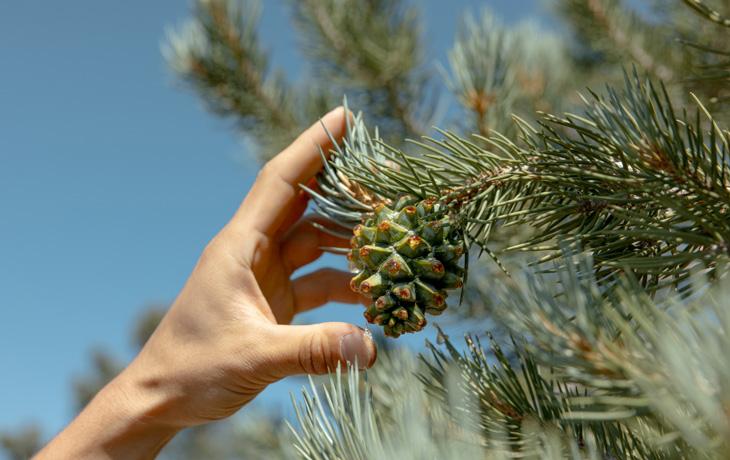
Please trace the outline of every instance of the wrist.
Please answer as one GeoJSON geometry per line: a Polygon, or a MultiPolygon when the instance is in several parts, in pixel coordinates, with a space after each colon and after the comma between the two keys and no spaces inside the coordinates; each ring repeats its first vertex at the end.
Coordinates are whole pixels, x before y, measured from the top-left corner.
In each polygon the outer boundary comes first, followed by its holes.
{"type": "Polygon", "coordinates": [[[109,421],[115,429],[109,430],[114,435],[109,437],[106,444],[109,450],[121,454],[113,458],[153,458],[172,438],[182,428],[166,422],[162,416],[172,404],[172,397],[154,387],[150,387],[144,379],[137,376],[127,368],[103,389],[98,396],[99,400],[98,411],[110,411],[109,421]],[[142,457],[132,455],[137,451],[150,454],[142,457]],[[131,447],[135,451],[130,451],[127,447],[131,447]]]}
{"type": "Polygon", "coordinates": [[[142,459],[153,458],[181,428],[162,422],[159,415],[170,402],[161,393],[147,389],[144,381],[137,378],[127,369],[101,390],[73,422],[39,453],[38,458],[79,458],[142,459]]]}

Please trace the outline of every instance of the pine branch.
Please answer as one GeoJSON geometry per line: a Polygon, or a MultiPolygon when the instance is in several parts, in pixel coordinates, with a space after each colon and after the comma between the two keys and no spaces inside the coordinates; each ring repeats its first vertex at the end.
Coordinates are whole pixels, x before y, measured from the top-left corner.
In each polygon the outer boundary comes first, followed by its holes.
{"type": "Polygon", "coordinates": [[[676,57],[672,55],[672,49],[665,46],[670,34],[666,29],[643,20],[621,0],[562,0],[558,5],[558,10],[573,26],[582,44],[588,44],[603,54],[617,58],[627,58],[644,71],[664,81],[676,81],[675,67],[681,69],[681,61],[674,63],[676,57]]]}
{"type": "Polygon", "coordinates": [[[730,18],[725,17],[719,12],[710,7],[704,2],[701,0],[683,0],[685,4],[692,8],[705,18],[720,25],[724,27],[730,27],[730,18]]]}
{"type": "Polygon", "coordinates": [[[730,99],[727,83],[730,79],[730,51],[724,46],[728,36],[728,29],[717,30],[717,27],[707,27],[707,21],[726,27],[730,27],[730,21],[719,12],[712,9],[703,2],[695,0],[683,0],[684,4],[692,8],[699,13],[698,17],[702,19],[700,23],[700,30],[709,30],[704,33],[691,35],[682,40],[689,50],[695,51],[692,72],[693,76],[687,79],[701,94],[705,95],[709,103],[716,105],[719,109],[727,111],[725,104],[730,99]]]}
{"type": "Polygon", "coordinates": [[[340,370],[330,375],[329,382],[320,389],[310,379],[310,389],[303,390],[301,403],[294,402],[299,428],[290,427],[296,438],[295,447],[302,458],[311,459],[395,459],[454,458],[458,452],[459,458],[471,459],[484,458],[484,452],[476,439],[459,426],[451,423],[445,418],[439,405],[435,405],[419,391],[414,391],[419,384],[413,373],[418,363],[404,351],[391,356],[385,355],[377,367],[368,372],[366,381],[362,380],[358,371],[351,367],[345,372],[340,370]]]}
{"type": "Polygon", "coordinates": [[[501,437],[489,440],[470,428],[462,411],[460,419],[446,415],[461,410],[456,394],[462,394],[459,388],[453,387],[450,394],[456,398],[445,401],[429,398],[414,373],[419,366],[415,359],[403,359],[409,355],[403,351],[389,359],[386,355],[382,363],[368,372],[367,380],[363,380],[355,369],[349,368],[347,374],[339,371],[330,376],[329,383],[319,388],[310,381],[310,388],[303,391],[301,401],[295,403],[298,427],[291,427],[296,439],[295,448],[302,459],[383,459],[387,460],[456,459],[490,459],[534,457],[552,459],[597,457],[598,450],[592,434],[587,434],[583,448],[553,429],[539,423],[525,423],[525,437],[530,439],[515,450],[501,437]],[[387,409],[377,402],[378,394],[386,397],[387,409]]]}
{"type": "Polygon", "coordinates": [[[661,286],[660,282],[667,279],[676,285],[689,274],[690,266],[697,262],[706,263],[711,271],[715,263],[726,256],[727,224],[724,209],[728,194],[727,135],[714,125],[709,132],[704,132],[699,110],[694,118],[677,119],[666,93],[661,94],[649,83],[642,83],[635,76],[623,94],[611,90],[606,98],[596,96],[585,117],[569,116],[563,118],[547,117],[537,138],[527,142],[540,159],[532,166],[530,176],[544,183],[552,182],[559,188],[553,191],[561,197],[538,198],[542,205],[531,204],[530,214],[538,219],[538,226],[552,229],[529,244],[541,243],[548,237],[571,235],[569,241],[589,247],[606,272],[615,271],[620,266],[634,270],[646,285],[661,286]],[[564,126],[573,131],[578,138],[570,138],[555,130],[555,126],[564,126]]]}
{"type": "Polygon", "coordinates": [[[490,146],[489,151],[446,131],[441,140],[430,139],[418,144],[420,152],[409,155],[369,136],[359,117],[344,146],[334,153],[321,180],[322,192],[314,197],[324,214],[348,227],[367,214],[369,205],[356,198],[353,184],[370,198],[370,203],[387,202],[404,193],[422,197],[436,197],[452,209],[455,221],[462,223],[470,242],[484,248],[496,227],[528,224],[538,231],[533,237],[508,249],[548,251],[545,261],[561,256],[557,237],[574,248],[580,247],[593,252],[600,278],[608,281],[627,269],[636,275],[647,289],[657,290],[669,286],[678,287],[700,263],[711,277],[718,263],[727,258],[730,238],[729,204],[730,198],[728,157],[730,136],[718,127],[699,104],[694,115],[677,116],[665,92],[635,75],[626,77],[626,86],[622,93],[609,88],[606,96],[593,95],[586,103],[586,115],[544,116],[538,130],[520,121],[521,145],[497,134],[485,140],[490,146]]]}
{"type": "Polygon", "coordinates": [[[554,280],[532,275],[510,287],[499,288],[504,304],[495,314],[514,331],[519,331],[531,338],[527,348],[538,362],[552,369],[554,378],[580,386],[585,394],[568,399],[568,405],[585,405],[577,410],[574,406],[564,416],[564,420],[603,420],[640,418],[668,443],[676,440],[696,452],[691,458],[703,455],[712,458],[727,447],[729,419],[724,409],[730,382],[730,367],[723,358],[714,359],[716,353],[728,346],[727,322],[730,311],[727,282],[689,302],[674,295],[657,302],[644,294],[635,280],[624,279],[618,289],[610,291],[601,288],[593,275],[590,259],[580,258],[562,266],[567,267],[559,272],[559,291],[554,280]]]}
{"type": "Polygon", "coordinates": [[[389,132],[394,131],[398,137],[420,135],[430,114],[424,112],[428,76],[422,66],[421,27],[416,8],[406,6],[400,1],[386,1],[364,2],[356,0],[338,1],[333,0],[321,1],[307,0],[292,3],[295,10],[297,22],[303,34],[305,50],[314,60],[314,64],[321,77],[331,83],[337,83],[345,90],[354,90],[353,96],[367,109],[368,115],[374,117],[377,124],[389,132]]]}
{"type": "Polygon", "coordinates": [[[580,69],[568,52],[569,44],[565,38],[532,22],[526,22],[517,27],[515,31],[519,44],[519,50],[514,52],[522,57],[517,63],[516,77],[519,89],[515,112],[524,118],[532,119],[537,111],[560,111],[572,108],[581,101],[576,96],[577,90],[586,87],[580,69]]]}
{"type": "Polygon", "coordinates": [[[260,12],[260,4],[253,0],[199,0],[195,3],[194,18],[176,31],[169,32],[164,54],[174,70],[200,93],[201,97],[212,110],[220,115],[234,118],[242,130],[256,139],[265,148],[264,156],[273,154],[292,140],[302,125],[297,114],[287,108],[297,106],[294,101],[302,98],[290,89],[280,74],[269,75],[267,57],[259,42],[257,28],[260,12]]]}
{"type": "Polygon", "coordinates": [[[492,130],[503,131],[511,125],[510,118],[516,93],[516,81],[517,64],[521,57],[517,49],[516,37],[501,25],[486,9],[482,14],[479,22],[472,16],[465,17],[463,24],[459,29],[455,45],[449,53],[451,76],[447,82],[451,90],[466,109],[470,111],[474,118],[472,130],[486,137],[492,130]]]}
{"type": "Polygon", "coordinates": [[[545,371],[520,344],[513,340],[512,344],[516,354],[515,359],[509,359],[498,344],[491,338],[489,353],[494,356],[495,364],[490,364],[487,354],[477,339],[466,336],[467,352],[460,353],[442,332],[440,338],[444,343],[445,351],[427,342],[432,358],[422,357],[428,368],[428,372],[419,376],[427,391],[446,402],[455,389],[449,389],[447,384],[451,367],[456,364],[462,380],[463,391],[469,395],[464,406],[452,408],[452,417],[477,417],[480,429],[484,431],[486,439],[498,439],[506,432],[511,449],[525,454],[524,445],[530,445],[529,430],[525,434],[524,425],[534,423],[546,426],[553,425],[562,431],[564,437],[572,439],[577,445],[586,445],[588,437],[595,444],[594,448],[604,456],[614,456],[618,458],[666,458],[659,450],[654,450],[637,435],[648,428],[642,420],[637,419],[633,430],[622,424],[620,412],[611,410],[596,416],[578,418],[576,414],[586,415],[593,408],[583,402],[578,403],[585,391],[567,379],[548,378],[545,371]]]}
{"type": "Polygon", "coordinates": [[[562,39],[532,23],[524,23],[516,27],[507,28],[485,8],[478,19],[471,15],[465,16],[457,34],[457,39],[448,56],[449,71],[442,69],[448,87],[468,114],[469,122],[457,121],[457,126],[467,132],[473,132],[487,138],[494,131],[507,134],[513,131],[512,114],[516,112],[532,118],[536,110],[545,110],[568,106],[566,95],[568,84],[575,76],[575,70],[567,54],[565,43],[562,39]]]}

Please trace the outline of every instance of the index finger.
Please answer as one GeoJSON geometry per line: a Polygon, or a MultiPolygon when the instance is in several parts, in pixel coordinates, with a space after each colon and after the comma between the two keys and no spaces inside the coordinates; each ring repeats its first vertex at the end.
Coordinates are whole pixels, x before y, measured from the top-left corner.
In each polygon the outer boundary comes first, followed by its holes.
{"type": "Polygon", "coordinates": [[[293,212],[303,213],[304,207],[300,205],[302,200],[299,185],[308,182],[322,167],[322,159],[321,152],[328,153],[333,146],[333,140],[338,143],[346,131],[346,120],[344,107],[337,107],[300,135],[292,144],[271,160],[263,167],[245,200],[234,217],[234,221],[240,220],[243,225],[252,226],[264,235],[271,237],[286,230],[282,225],[287,221],[292,222],[296,220],[290,217],[293,212]]]}

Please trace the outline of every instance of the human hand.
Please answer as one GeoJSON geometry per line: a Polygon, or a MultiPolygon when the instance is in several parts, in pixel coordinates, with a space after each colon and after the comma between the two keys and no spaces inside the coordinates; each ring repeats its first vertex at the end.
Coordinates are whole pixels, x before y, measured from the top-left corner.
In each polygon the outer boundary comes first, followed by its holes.
{"type": "MultiPolygon", "coordinates": [[[[316,123],[262,169],[249,193],[232,219],[207,246],[186,284],[152,336],[132,363],[94,399],[79,417],[41,453],[74,452],[75,456],[93,456],[94,449],[59,450],[53,445],[72,446],[74,439],[93,438],[94,426],[102,426],[101,442],[108,457],[141,458],[158,451],[179,429],[229,416],[250,401],[268,385],[288,375],[307,373],[322,374],[342,363],[356,361],[360,367],[370,367],[375,361],[376,349],[368,334],[358,327],[344,323],[325,323],[303,326],[288,325],[295,314],[331,301],[354,303],[361,301],[349,288],[349,273],[325,268],[292,280],[291,273],[321,256],[321,246],[348,247],[348,241],[332,236],[310,225],[314,219],[325,225],[326,221],[303,216],[308,199],[298,185],[310,182],[321,167],[320,147],[325,153],[332,145],[321,123],[316,123]]],[[[336,140],[345,133],[345,110],[338,107],[320,120],[336,140]]]]}

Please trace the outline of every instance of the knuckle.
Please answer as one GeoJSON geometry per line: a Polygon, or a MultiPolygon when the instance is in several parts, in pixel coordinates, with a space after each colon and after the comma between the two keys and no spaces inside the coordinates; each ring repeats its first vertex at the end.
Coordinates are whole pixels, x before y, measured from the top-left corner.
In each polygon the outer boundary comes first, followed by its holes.
{"type": "Polygon", "coordinates": [[[299,349],[298,359],[299,363],[299,367],[303,373],[309,374],[313,373],[312,370],[312,354],[311,337],[308,337],[305,343],[299,349]]]}
{"type": "Polygon", "coordinates": [[[276,163],[274,159],[271,159],[264,164],[257,175],[257,179],[264,181],[269,180],[278,176],[278,171],[276,163]]]}
{"type": "Polygon", "coordinates": [[[257,176],[256,182],[260,183],[264,188],[273,187],[289,186],[289,183],[282,169],[282,165],[275,159],[270,160],[262,167],[257,176]]]}
{"type": "Polygon", "coordinates": [[[220,263],[227,251],[227,247],[228,243],[227,238],[223,231],[213,237],[205,246],[201,252],[198,263],[201,265],[207,265],[220,263]]]}
{"type": "Polygon", "coordinates": [[[308,374],[325,374],[328,370],[328,355],[325,341],[321,334],[312,333],[308,337],[303,347],[301,347],[299,354],[299,363],[302,370],[308,374]]]}
{"type": "Polygon", "coordinates": [[[216,241],[213,239],[204,247],[199,257],[197,264],[200,267],[206,267],[212,264],[218,258],[217,255],[218,250],[216,241]]]}

